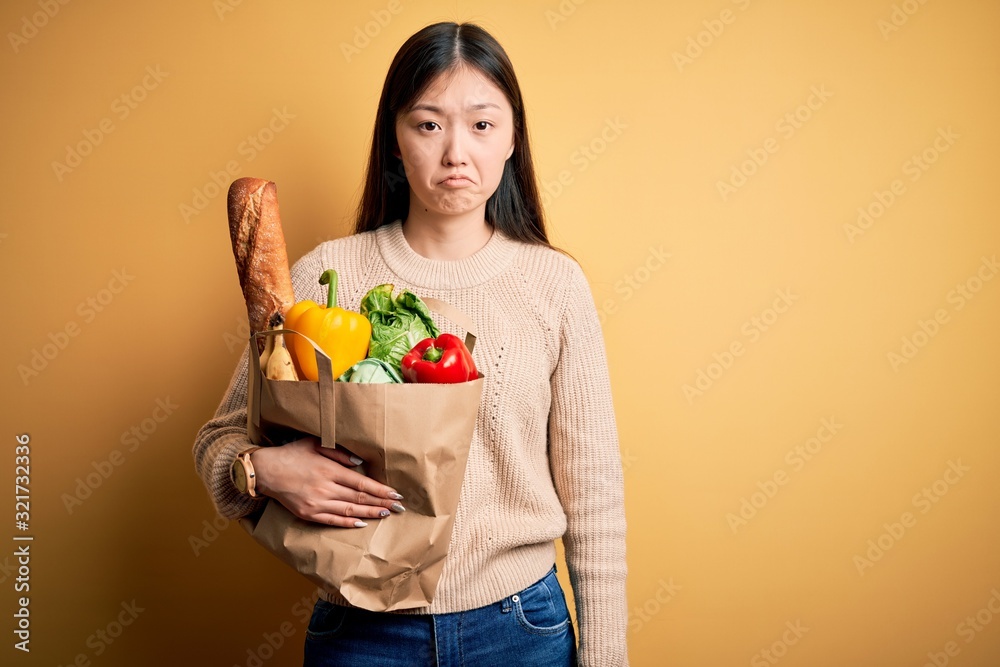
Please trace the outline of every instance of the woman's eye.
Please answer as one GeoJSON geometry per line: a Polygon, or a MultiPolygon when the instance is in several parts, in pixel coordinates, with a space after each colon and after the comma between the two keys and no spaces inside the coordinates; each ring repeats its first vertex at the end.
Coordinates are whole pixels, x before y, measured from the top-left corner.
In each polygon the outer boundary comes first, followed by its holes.
{"type": "Polygon", "coordinates": [[[426,121],[418,125],[422,129],[432,131],[438,128],[437,123],[430,121],[426,121]]]}
{"type": "Polygon", "coordinates": [[[473,126],[478,130],[484,131],[490,128],[490,123],[486,121],[479,121],[473,126]]]}

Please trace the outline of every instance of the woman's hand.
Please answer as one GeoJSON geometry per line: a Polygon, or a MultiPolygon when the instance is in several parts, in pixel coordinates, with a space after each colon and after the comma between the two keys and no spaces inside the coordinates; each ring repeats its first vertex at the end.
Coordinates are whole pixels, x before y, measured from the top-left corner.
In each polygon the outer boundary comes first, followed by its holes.
{"type": "Polygon", "coordinates": [[[264,447],[253,452],[252,458],[256,476],[256,487],[259,492],[277,500],[299,518],[323,524],[344,527],[363,527],[367,518],[375,519],[388,516],[390,511],[405,511],[398,501],[403,499],[395,490],[351,469],[358,463],[342,450],[321,447],[317,438],[310,436],[276,447],[264,447]]]}

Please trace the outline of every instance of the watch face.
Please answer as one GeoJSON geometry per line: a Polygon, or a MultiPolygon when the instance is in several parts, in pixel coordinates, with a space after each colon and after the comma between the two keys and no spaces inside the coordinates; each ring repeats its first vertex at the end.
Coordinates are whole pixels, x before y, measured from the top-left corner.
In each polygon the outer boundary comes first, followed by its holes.
{"type": "Polygon", "coordinates": [[[237,460],[234,464],[232,470],[232,475],[235,486],[240,492],[245,493],[247,492],[248,486],[245,468],[240,460],[237,460]]]}

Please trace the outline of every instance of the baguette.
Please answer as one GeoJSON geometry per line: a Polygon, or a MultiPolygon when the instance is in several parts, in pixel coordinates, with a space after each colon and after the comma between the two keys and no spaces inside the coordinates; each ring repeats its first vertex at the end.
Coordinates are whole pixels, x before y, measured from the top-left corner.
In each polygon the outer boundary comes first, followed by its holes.
{"type": "Polygon", "coordinates": [[[277,313],[282,319],[295,300],[274,183],[260,178],[240,178],[231,184],[228,194],[228,215],[231,240],[240,283],[246,303],[250,330],[254,333],[269,330],[271,320],[277,313]]]}

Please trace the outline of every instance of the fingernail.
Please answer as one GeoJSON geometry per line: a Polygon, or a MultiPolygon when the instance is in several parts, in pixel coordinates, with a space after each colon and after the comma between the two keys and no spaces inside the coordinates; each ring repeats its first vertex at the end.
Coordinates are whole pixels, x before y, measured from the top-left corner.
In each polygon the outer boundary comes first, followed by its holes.
{"type": "Polygon", "coordinates": [[[355,521],[354,526],[360,528],[366,527],[368,525],[366,522],[358,520],[359,521],[355,521]]]}
{"type": "Polygon", "coordinates": [[[384,517],[386,517],[390,515],[390,511],[384,509],[379,512],[379,516],[384,517]]]}
{"type": "Polygon", "coordinates": [[[353,455],[349,457],[349,459],[355,466],[358,466],[364,463],[363,459],[360,458],[356,456],[353,455]]]}
{"type": "Polygon", "coordinates": [[[389,497],[395,500],[403,500],[403,496],[400,494],[396,492],[389,492],[389,497]]]}
{"type": "MultiPolygon", "coordinates": [[[[404,512],[405,508],[400,504],[398,503],[394,503],[390,506],[392,510],[398,512],[404,512]]],[[[385,513],[388,514],[388,512],[385,513]]]]}

